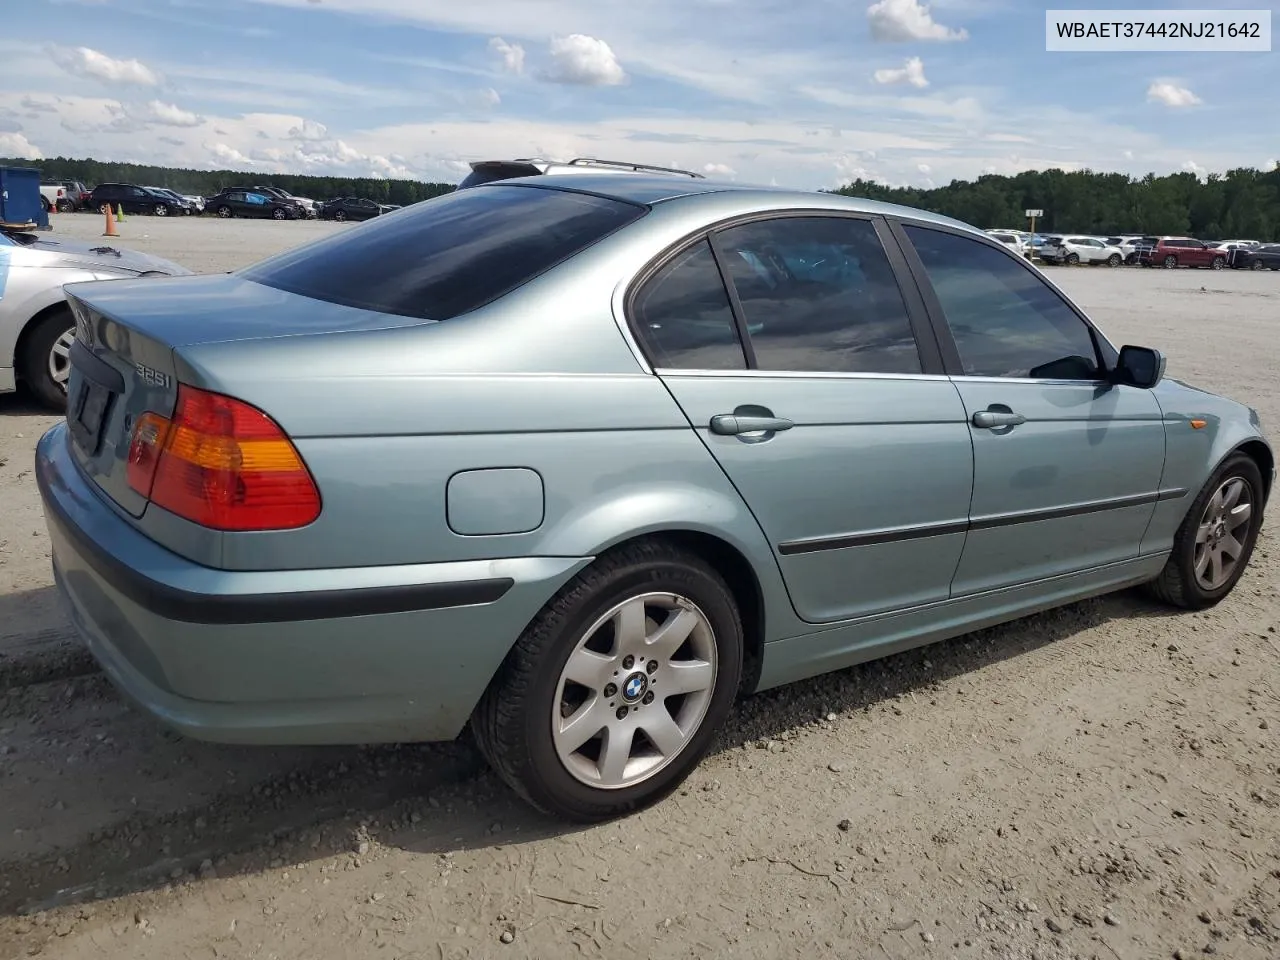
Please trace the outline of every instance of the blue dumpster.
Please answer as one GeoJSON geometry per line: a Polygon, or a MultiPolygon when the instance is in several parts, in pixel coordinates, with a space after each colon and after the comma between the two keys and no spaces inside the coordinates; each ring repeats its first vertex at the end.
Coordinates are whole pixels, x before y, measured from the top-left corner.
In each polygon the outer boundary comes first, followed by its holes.
{"type": "Polygon", "coordinates": [[[0,225],[44,229],[50,229],[48,214],[44,209],[40,194],[40,170],[28,167],[0,167],[0,225]]]}

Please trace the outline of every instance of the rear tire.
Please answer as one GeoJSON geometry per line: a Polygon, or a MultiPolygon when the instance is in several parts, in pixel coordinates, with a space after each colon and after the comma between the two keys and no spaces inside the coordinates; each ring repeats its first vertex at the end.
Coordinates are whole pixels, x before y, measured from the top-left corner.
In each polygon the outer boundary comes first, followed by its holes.
{"type": "MultiPolygon", "coordinates": [[[[1235,453],[1227,458],[1210,477],[1188,510],[1175,536],[1172,551],[1161,574],[1145,586],[1147,591],[1158,600],[1173,606],[1194,610],[1205,609],[1218,603],[1230,593],[1242,575],[1251,557],[1263,517],[1262,493],[1264,489],[1261,472],[1253,459],[1242,453],[1235,453]],[[1205,583],[1197,575],[1197,551],[1201,545],[1201,530],[1208,530],[1211,537],[1217,522],[1212,520],[1211,502],[1220,491],[1231,486],[1234,480],[1245,484],[1251,513],[1247,519],[1247,527],[1234,538],[1240,545],[1240,550],[1228,575],[1220,583],[1205,583]]],[[[1232,532],[1228,510],[1227,532],[1232,532]]]]}
{"type": "Polygon", "coordinates": [[[154,215],[161,217],[168,216],[169,210],[168,206],[164,204],[157,204],[154,209],[154,215]]]}
{"type": "Polygon", "coordinates": [[[1175,255],[1169,255],[1164,258],[1163,263],[1164,268],[1169,269],[1175,269],[1179,265],[1175,255]]]}
{"type": "Polygon", "coordinates": [[[69,307],[63,306],[43,318],[25,336],[20,359],[19,373],[41,405],[55,412],[61,413],[66,411],[66,381],[70,363],[69,351],[75,332],[75,322],[69,307]]]}
{"type": "Polygon", "coordinates": [[[1264,268],[1264,264],[1259,260],[1254,260],[1251,265],[1251,270],[1261,270],[1264,268]]]}
{"type": "Polygon", "coordinates": [[[347,216],[344,211],[338,210],[334,215],[334,219],[339,222],[344,222],[347,220],[347,216]]]}
{"type": "Polygon", "coordinates": [[[656,539],[632,543],[605,554],[558,592],[518,639],[475,710],[471,726],[480,751],[502,779],[534,808],[579,823],[600,822],[650,806],[673,792],[699,764],[732,706],[739,687],[743,657],[743,627],[732,593],[720,575],[699,557],[656,539]],[[650,645],[664,624],[695,624],[665,655],[661,643],[650,645]],[[698,662],[699,688],[686,694],[653,695],[691,678],[674,664],[698,662]],[[560,720],[579,715],[590,736],[577,746],[560,720]],[[622,606],[632,611],[639,605],[638,631],[622,629],[627,620],[607,618],[622,606]],[[569,676],[570,656],[591,670],[590,687],[569,676]],[[615,735],[626,759],[609,774],[608,754],[615,735]],[[669,619],[652,620],[663,603],[675,600],[669,619]],[[623,655],[634,647],[641,653],[629,663],[623,655]]]}

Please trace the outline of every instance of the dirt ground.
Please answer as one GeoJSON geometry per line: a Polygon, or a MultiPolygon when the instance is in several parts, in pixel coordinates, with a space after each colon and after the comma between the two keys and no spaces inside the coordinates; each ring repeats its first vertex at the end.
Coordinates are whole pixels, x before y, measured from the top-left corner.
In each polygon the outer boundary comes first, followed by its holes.
{"type": "MultiPolygon", "coordinates": [[[[568,829],[528,811],[486,773],[469,745],[259,750],[183,742],[123,703],[72,640],[49,585],[48,547],[30,466],[33,443],[51,421],[19,396],[0,398],[0,958],[275,958],[279,960],[624,957],[1061,958],[1280,957],[1280,672],[1280,546],[1269,522],[1247,574],[1231,598],[1207,614],[1176,614],[1124,592],[755,697],[741,704],[714,752],[680,793],[653,810],[597,829],[568,829]]],[[[1050,273],[1120,341],[1160,346],[1170,357],[1169,374],[1251,403],[1274,432],[1280,422],[1280,278],[1275,273],[1077,269],[1050,273]]],[[[339,226],[312,223],[184,222],[135,217],[124,223],[120,243],[159,252],[200,271],[226,270],[339,226]]],[[[97,217],[62,216],[59,231],[97,237],[97,217]]]]}

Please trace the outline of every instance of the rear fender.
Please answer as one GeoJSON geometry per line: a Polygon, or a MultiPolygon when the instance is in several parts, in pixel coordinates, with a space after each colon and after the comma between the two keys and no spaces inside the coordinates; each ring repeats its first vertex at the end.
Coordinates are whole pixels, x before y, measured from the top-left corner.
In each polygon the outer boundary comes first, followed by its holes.
{"type": "Polygon", "coordinates": [[[15,366],[19,344],[35,318],[50,307],[66,302],[62,284],[96,280],[95,274],[83,270],[61,269],[56,270],[26,268],[10,273],[0,305],[0,318],[18,318],[16,322],[0,322],[0,366],[15,366]]]}
{"type": "Polygon", "coordinates": [[[625,489],[612,492],[608,498],[585,505],[578,513],[561,521],[539,548],[547,556],[598,556],[616,546],[641,537],[683,533],[700,533],[729,545],[746,559],[757,577],[766,618],[764,641],[768,642],[812,630],[795,617],[774,553],[755,519],[738,494],[725,480],[721,489],[711,488],[704,482],[696,486],[676,482],[657,487],[625,489]]]}

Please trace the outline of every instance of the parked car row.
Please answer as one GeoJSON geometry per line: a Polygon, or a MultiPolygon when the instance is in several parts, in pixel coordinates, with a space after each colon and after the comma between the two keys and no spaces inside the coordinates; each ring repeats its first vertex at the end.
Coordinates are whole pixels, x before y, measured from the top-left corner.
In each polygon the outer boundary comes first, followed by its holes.
{"type": "Polygon", "coordinates": [[[1218,269],[1224,268],[1280,270],[1280,244],[1268,244],[1253,240],[1204,241],[1189,237],[1128,234],[1103,237],[1077,234],[1032,234],[1017,230],[994,228],[986,231],[992,238],[1029,259],[1038,260],[1045,265],[1105,265],[1111,267],[1126,265],[1175,269],[1180,267],[1218,269]]]}
{"type": "Polygon", "coordinates": [[[290,194],[281,188],[261,185],[228,187],[209,197],[184,195],[165,187],[124,183],[102,183],[91,191],[78,181],[50,181],[41,185],[42,202],[47,211],[66,212],[85,210],[103,212],[109,207],[129,215],[180,216],[210,213],[222,218],[268,218],[278,220],[311,219],[317,218],[340,221],[364,221],[399,208],[396,204],[381,203],[365,198],[345,196],[322,202],[290,194]]]}

